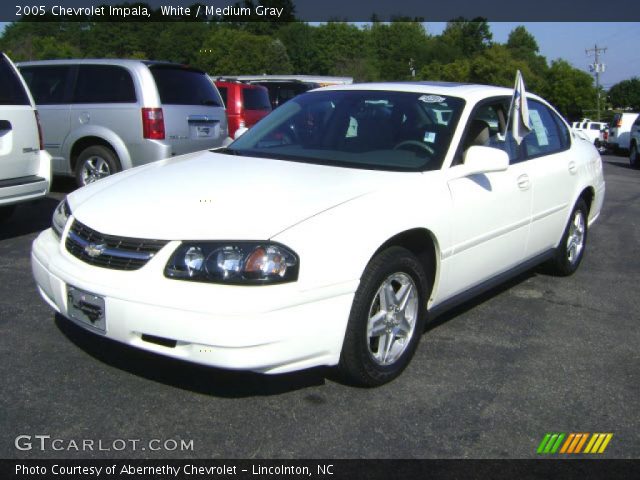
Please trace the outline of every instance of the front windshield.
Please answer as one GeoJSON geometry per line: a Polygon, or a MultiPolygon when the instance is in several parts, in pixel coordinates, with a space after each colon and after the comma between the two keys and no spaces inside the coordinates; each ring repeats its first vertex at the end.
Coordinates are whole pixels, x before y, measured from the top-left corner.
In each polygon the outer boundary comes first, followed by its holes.
{"type": "Polygon", "coordinates": [[[367,169],[419,171],[439,169],[448,150],[451,139],[465,103],[461,98],[411,92],[344,90],[310,92],[294,98],[269,115],[229,146],[226,152],[243,155],[367,169]]]}

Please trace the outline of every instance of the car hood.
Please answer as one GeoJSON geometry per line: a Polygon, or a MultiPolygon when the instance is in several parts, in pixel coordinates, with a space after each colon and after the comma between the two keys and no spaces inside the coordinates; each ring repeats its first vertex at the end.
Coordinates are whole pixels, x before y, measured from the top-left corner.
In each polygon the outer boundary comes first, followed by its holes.
{"type": "Polygon", "coordinates": [[[277,160],[229,155],[204,151],[160,161],[114,175],[83,188],[69,195],[69,203],[74,216],[83,223],[103,233],[130,237],[172,240],[239,239],[267,239],[314,215],[412,176],[413,174],[334,167],[277,160]]]}

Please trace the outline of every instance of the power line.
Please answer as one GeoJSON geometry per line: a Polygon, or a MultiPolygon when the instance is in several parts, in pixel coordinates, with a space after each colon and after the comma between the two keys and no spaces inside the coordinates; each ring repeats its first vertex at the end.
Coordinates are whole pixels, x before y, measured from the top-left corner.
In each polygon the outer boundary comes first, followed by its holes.
{"type": "Polygon", "coordinates": [[[597,119],[600,120],[600,73],[604,73],[605,69],[605,65],[600,62],[600,52],[605,53],[608,47],[599,47],[596,43],[593,48],[589,49],[585,49],[586,55],[591,56],[592,52],[594,55],[594,63],[589,66],[591,71],[594,72],[596,81],[597,114],[597,119]]]}

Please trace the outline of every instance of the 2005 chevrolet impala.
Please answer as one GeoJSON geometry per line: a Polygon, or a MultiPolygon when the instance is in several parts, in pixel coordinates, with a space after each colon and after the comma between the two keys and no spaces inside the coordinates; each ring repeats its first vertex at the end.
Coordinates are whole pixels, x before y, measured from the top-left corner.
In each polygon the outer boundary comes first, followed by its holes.
{"type": "Polygon", "coordinates": [[[33,272],[43,298],[60,314],[92,332],[139,348],[205,365],[277,373],[322,365],[337,366],[350,382],[372,387],[392,380],[405,368],[416,350],[426,319],[509,276],[546,260],[559,275],[573,274],[584,255],[588,228],[600,214],[605,190],[600,156],[592,144],[576,137],[558,113],[542,99],[517,88],[435,83],[391,83],[329,87],[298,96],[270,114],[226,149],[200,152],[168,159],[117,174],[70,194],[54,211],[52,226],[35,240],[32,253],[33,272]]]}

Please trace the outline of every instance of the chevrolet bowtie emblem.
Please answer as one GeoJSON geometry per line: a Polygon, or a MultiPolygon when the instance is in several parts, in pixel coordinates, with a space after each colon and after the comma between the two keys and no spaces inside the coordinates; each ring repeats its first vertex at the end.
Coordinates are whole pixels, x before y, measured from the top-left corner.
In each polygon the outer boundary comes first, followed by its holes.
{"type": "Polygon", "coordinates": [[[92,243],[84,247],[84,250],[86,254],[90,257],[94,258],[100,256],[106,249],[106,245],[104,244],[96,244],[92,243]]]}

